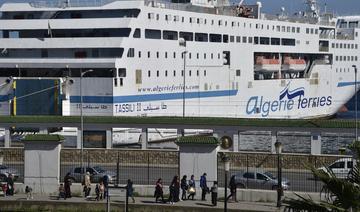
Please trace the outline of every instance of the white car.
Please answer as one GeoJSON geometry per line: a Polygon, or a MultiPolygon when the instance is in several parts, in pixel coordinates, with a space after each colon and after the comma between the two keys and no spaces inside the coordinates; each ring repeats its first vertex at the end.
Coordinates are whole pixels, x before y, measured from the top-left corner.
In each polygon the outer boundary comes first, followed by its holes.
{"type": "MultiPolygon", "coordinates": [[[[354,163],[352,158],[342,158],[337,160],[328,166],[328,170],[329,169],[334,173],[337,178],[345,179],[347,178],[349,173],[353,167],[354,163]]],[[[322,170],[327,173],[328,172],[326,168],[324,167],[322,167],[317,170],[322,170]]]]}

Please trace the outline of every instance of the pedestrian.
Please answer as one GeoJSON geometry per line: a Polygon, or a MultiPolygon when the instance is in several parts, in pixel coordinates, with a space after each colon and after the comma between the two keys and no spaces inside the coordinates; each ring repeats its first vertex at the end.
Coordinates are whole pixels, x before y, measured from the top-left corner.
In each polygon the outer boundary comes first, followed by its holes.
{"type": "Polygon", "coordinates": [[[133,190],[134,192],[133,183],[129,178],[127,182],[127,187],[126,187],[127,189],[128,197],[132,197],[131,198],[133,202],[134,204],[135,202],[135,200],[133,196],[133,190]]]}
{"type": "Polygon", "coordinates": [[[186,200],[186,191],[188,190],[187,177],[188,176],[184,175],[181,180],[181,182],[180,186],[182,191],[182,195],[181,200],[186,200]]]}
{"type": "Polygon", "coordinates": [[[218,184],[217,181],[214,181],[213,186],[211,188],[211,199],[213,206],[216,206],[217,204],[218,188],[218,184]]]}
{"type": "Polygon", "coordinates": [[[25,192],[27,196],[27,200],[32,199],[33,199],[32,190],[32,188],[28,186],[26,186],[25,191],[25,192]]]}
{"type": "Polygon", "coordinates": [[[103,199],[104,190],[104,186],[102,180],[100,180],[100,181],[96,186],[95,190],[96,194],[96,200],[98,201],[103,199]]]}
{"type": "Polygon", "coordinates": [[[200,200],[205,201],[206,201],[206,195],[209,190],[207,186],[207,182],[206,178],[207,174],[205,173],[201,176],[200,181],[200,186],[202,190],[202,195],[201,193],[202,199],[200,200]]]}
{"type": "Polygon", "coordinates": [[[15,195],[14,194],[14,179],[12,174],[9,174],[7,178],[7,188],[6,195],[11,196],[15,195]]]}
{"type": "Polygon", "coordinates": [[[237,201],[236,198],[236,190],[237,188],[235,180],[235,175],[233,175],[230,179],[229,186],[230,190],[230,194],[227,198],[227,200],[231,199],[229,198],[232,197],[232,201],[236,202],[237,201]]]}
{"type": "Polygon", "coordinates": [[[188,183],[189,188],[188,190],[189,196],[188,194],[188,198],[189,200],[191,196],[193,201],[194,199],[194,197],[196,193],[196,188],[194,175],[191,175],[191,177],[188,183]]]}
{"type": "Polygon", "coordinates": [[[64,198],[65,201],[66,199],[66,197],[64,184],[60,184],[58,191],[59,192],[58,199],[63,198],[64,198]]]}
{"type": "Polygon", "coordinates": [[[168,200],[170,204],[174,204],[176,201],[177,203],[179,192],[177,192],[177,188],[176,187],[180,188],[180,185],[177,185],[179,180],[178,181],[178,177],[176,174],[173,179],[169,187],[169,189],[170,193],[169,198],[168,200]],[[177,194],[177,198],[176,196],[177,194]]]}
{"type": "Polygon", "coordinates": [[[176,178],[175,185],[175,189],[174,194],[175,194],[174,198],[175,202],[179,202],[180,200],[179,196],[180,194],[180,181],[179,176],[175,176],[176,178]]]}
{"type": "Polygon", "coordinates": [[[84,178],[84,181],[83,186],[84,186],[83,190],[85,198],[88,198],[90,196],[91,186],[90,173],[88,172],[86,172],[86,174],[84,178]]]}
{"type": "Polygon", "coordinates": [[[64,186],[65,194],[65,198],[70,198],[72,197],[71,192],[71,183],[72,185],[71,179],[72,179],[70,175],[70,171],[69,174],[68,172],[64,178],[64,186]]]}
{"type": "Polygon", "coordinates": [[[102,182],[103,180],[104,194],[104,199],[106,199],[108,195],[108,189],[109,181],[109,177],[108,175],[104,175],[103,178],[102,182]]]}
{"type": "Polygon", "coordinates": [[[156,183],[155,191],[154,193],[155,201],[158,202],[158,200],[161,196],[162,203],[164,203],[163,190],[162,178],[159,178],[156,183]]]}

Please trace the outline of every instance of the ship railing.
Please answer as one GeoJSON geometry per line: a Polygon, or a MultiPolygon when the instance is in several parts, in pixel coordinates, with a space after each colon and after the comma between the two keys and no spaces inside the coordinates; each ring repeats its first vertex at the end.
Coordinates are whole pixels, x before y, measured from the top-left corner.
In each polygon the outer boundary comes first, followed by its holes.
{"type": "Polygon", "coordinates": [[[328,26],[335,26],[335,22],[333,22],[316,18],[309,17],[295,16],[290,16],[276,15],[266,14],[262,14],[262,19],[267,20],[282,21],[296,23],[303,23],[314,24],[318,24],[328,26]]]}
{"type": "Polygon", "coordinates": [[[59,0],[57,1],[38,1],[30,2],[30,5],[33,7],[38,8],[42,8],[46,7],[51,8],[58,8],[77,7],[99,7],[120,0],[59,0]]]}

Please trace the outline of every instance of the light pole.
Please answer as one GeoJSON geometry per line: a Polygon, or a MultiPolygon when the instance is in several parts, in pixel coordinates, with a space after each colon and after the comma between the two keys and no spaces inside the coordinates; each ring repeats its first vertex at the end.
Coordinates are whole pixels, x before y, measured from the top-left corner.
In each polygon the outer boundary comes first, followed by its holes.
{"type": "MultiPolygon", "coordinates": [[[[84,71],[84,73],[81,68],[80,71],[80,111],[81,133],[81,140],[80,138],[81,144],[81,167],[83,174],[85,174],[86,173],[84,168],[83,165],[83,148],[84,144],[83,137],[84,124],[83,117],[83,104],[82,87],[82,79],[85,74],[93,71],[92,69],[84,71]]],[[[85,175],[82,176],[86,177],[85,176],[85,175]]]]}
{"type": "Polygon", "coordinates": [[[186,40],[184,38],[180,38],[179,41],[179,46],[183,46],[185,49],[182,53],[182,55],[184,60],[183,61],[183,112],[182,116],[184,119],[185,115],[185,101],[186,83],[185,78],[186,80],[186,75],[185,71],[186,67],[186,52],[187,54],[186,47],[186,40]]]}
{"type": "Polygon", "coordinates": [[[281,159],[282,147],[282,143],[276,140],[275,145],[277,155],[278,169],[278,177],[277,194],[277,207],[281,207],[281,196],[283,195],[282,180],[282,166],[281,159]]]}
{"type": "Polygon", "coordinates": [[[358,127],[357,112],[358,108],[357,107],[357,67],[356,65],[352,65],[353,69],[354,67],[355,81],[355,141],[357,141],[358,137],[358,127]]]}
{"type": "Polygon", "coordinates": [[[225,154],[222,159],[224,163],[225,174],[225,178],[224,193],[224,212],[227,212],[227,203],[228,199],[227,198],[227,183],[228,173],[230,169],[230,158],[225,154]]]}

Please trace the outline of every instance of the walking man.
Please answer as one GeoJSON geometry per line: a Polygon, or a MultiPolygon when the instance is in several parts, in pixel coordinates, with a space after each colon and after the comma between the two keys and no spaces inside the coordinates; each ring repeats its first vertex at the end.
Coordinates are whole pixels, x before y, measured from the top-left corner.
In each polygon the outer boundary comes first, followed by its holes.
{"type": "Polygon", "coordinates": [[[201,193],[202,199],[200,200],[205,201],[206,201],[206,195],[208,191],[207,181],[206,178],[207,174],[205,173],[201,176],[200,181],[200,187],[202,191],[202,195],[201,193]]]}

